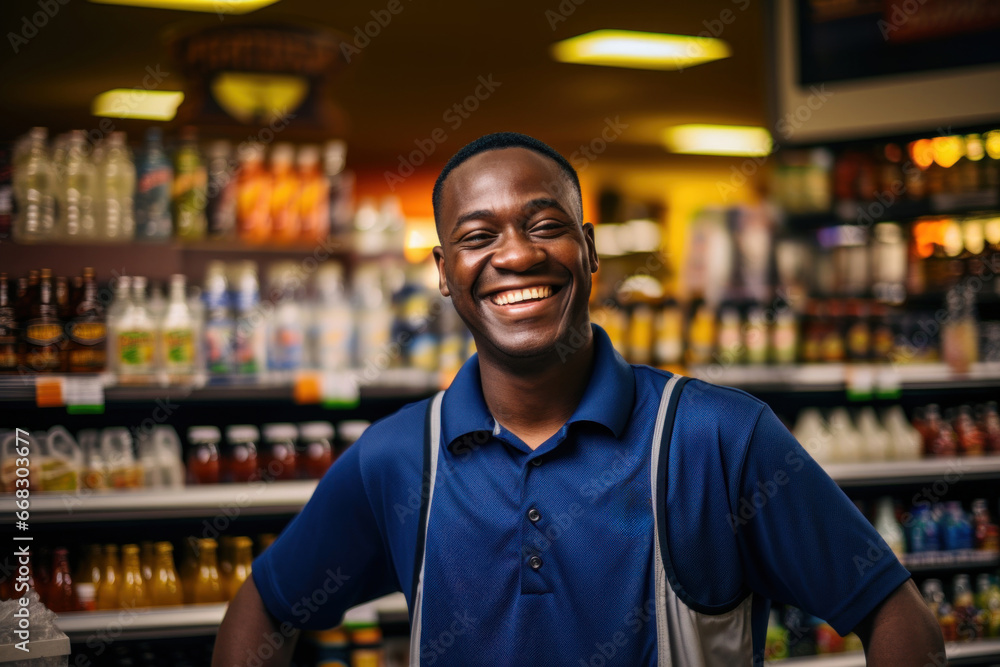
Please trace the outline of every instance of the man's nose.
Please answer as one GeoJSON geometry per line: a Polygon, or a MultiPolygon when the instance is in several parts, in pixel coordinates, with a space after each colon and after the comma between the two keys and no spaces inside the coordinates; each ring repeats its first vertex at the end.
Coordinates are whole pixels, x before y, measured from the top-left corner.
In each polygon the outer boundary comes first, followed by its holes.
{"type": "Polygon", "coordinates": [[[492,257],[492,263],[495,268],[504,270],[522,272],[528,270],[544,261],[546,257],[545,251],[526,234],[521,232],[503,234],[499,245],[492,257]]]}

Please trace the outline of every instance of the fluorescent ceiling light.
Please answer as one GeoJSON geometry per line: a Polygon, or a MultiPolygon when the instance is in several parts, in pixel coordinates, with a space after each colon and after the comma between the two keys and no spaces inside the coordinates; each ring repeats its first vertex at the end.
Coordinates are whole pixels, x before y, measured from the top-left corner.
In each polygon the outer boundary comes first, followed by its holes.
{"type": "Polygon", "coordinates": [[[178,107],[184,99],[184,94],[179,91],[155,91],[140,89],[113,89],[100,94],[92,102],[92,113],[96,116],[164,121],[173,120],[178,107]]]}
{"type": "Polygon", "coordinates": [[[713,38],[617,30],[598,30],[561,41],[552,46],[552,56],[560,62],[662,70],[677,70],[712,61],[729,57],[731,53],[727,42],[713,38]]]}
{"type": "Polygon", "coordinates": [[[245,14],[277,2],[279,0],[89,0],[94,3],[189,11],[197,11],[215,13],[220,15],[225,14],[245,14]]]}
{"type": "Polygon", "coordinates": [[[708,155],[737,156],[766,156],[772,151],[772,140],[767,130],[761,127],[696,124],[674,126],[664,132],[664,140],[668,149],[674,153],[708,155]]]}

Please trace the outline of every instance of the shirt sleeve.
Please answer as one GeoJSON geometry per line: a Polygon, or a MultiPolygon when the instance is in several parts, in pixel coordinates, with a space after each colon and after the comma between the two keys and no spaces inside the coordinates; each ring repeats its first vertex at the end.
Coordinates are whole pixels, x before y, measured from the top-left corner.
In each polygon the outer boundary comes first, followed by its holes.
{"type": "Polygon", "coordinates": [[[397,590],[396,577],[389,564],[387,552],[367,495],[360,467],[360,450],[364,443],[363,438],[346,450],[320,481],[311,499],[274,542],[253,563],[252,576],[267,609],[276,619],[302,629],[326,629],[339,624],[345,611],[354,606],[397,590]]]}
{"type": "Polygon", "coordinates": [[[830,623],[842,636],[851,631],[882,601],[909,578],[909,574],[871,524],[774,415],[770,409],[764,408],[755,426],[745,453],[736,497],[731,499],[745,580],[750,589],[770,599],[794,605],[830,623]]]}

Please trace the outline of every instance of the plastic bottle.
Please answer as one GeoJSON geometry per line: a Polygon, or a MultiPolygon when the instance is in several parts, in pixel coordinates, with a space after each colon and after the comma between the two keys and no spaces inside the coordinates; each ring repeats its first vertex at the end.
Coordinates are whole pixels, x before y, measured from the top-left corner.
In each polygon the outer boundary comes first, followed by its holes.
{"type": "MultiPolygon", "coordinates": [[[[0,488],[7,492],[14,493],[17,487],[15,482],[19,477],[17,473],[18,468],[16,460],[18,458],[17,450],[27,446],[29,452],[37,452],[39,448],[39,443],[33,435],[22,432],[11,431],[5,434],[0,435],[0,465],[2,465],[2,473],[0,473],[0,488]]],[[[29,466],[28,471],[29,488],[40,488],[39,473],[33,466],[29,466]]]]}
{"type": "Polygon", "coordinates": [[[106,241],[127,242],[134,238],[136,231],[134,208],[135,201],[136,171],[125,140],[125,132],[111,132],[105,144],[102,157],[97,163],[97,180],[99,201],[98,214],[101,221],[98,235],[106,241]]]}
{"type": "Polygon", "coordinates": [[[194,580],[192,602],[196,604],[207,603],[225,602],[225,593],[222,588],[219,575],[217,557],[217,542],[212,539],[200,539],[199,544],[199,554],[197,578],[194,580]]]}
{"type": "Polygon", "coordinates": [[[902,557],[905,552],[905,538],[903,529],[896,520],[894,501],[891,497],[883,497],[878,501],[874,526],[877,531],[897,557],[902,557]]]}
{"type": "Polygon", "coordinates": [[[100,438],[98,429],[83,429],[78,434],[78,442],[83,456],[82,487],[86,489],[100,490],[109,488],[107,469],[100,446],[100,438]]]}
{"type": "Polygon", "coordinates": [[[118,548],[116,544],[105,545],[100,582],[97,589],[96,606],[97,610],[105,610],[118,608],[119,602],[121,571],[118,556],[118,548]]]}
{"type": "Polygon", "coordinates": [[[317,300],[312,330],[312,357],[315,361],[315,366],[324,371],[340,371],[351,367],[354,326],[354,314],[343,286],[342,269],[338,264],[327,263],[317,272],[316,283],[317,300]]]}
{"type": "Polygon", "coordinates": [[[323,421],[301,423],[299,426],[300,440],[302,447],[300,457],[303,476],[310,479],[319,479],[324,475],[334,460],[333,446],[334,438],[334,429],[331,423],[323,421]]]}
{"type": "Polygon", "coordinates": [[[198,339],[197,322],[187,302],[186,279],[183,274],[175,274],[171,276],[169,299],[163,317],[159,322],[158,333],[159,358],[161,359],[164,378],[170,384],[187,384],[193,381],[198,370],[197,347],[196,343],[198,339]]]}
{"type": "Polygon", "coordinates": [[[328,207],[329,221],[329,231],[335,236],[345,236],[349,234],[351,229],[351,220],[353,213],[353,174],[344,170],[346,162],[346,143],[341,140],[333,140],[326,143],[323,149],[323,169],[327,179],[329,190],[328,207]]]}
{"type": "Polygon", "coordinates": [[[188,432],[189,452],[187,464],[187,472],[190,482],[196,484],[214,484],[220,482],[219,442],[221,437],[218,428],[213,426],[196,426],[190,428],[188,432]]]}
{"type": "Polygon", "coordinates": [[[329,182],[320,167],[320,148],[314,145],[307,145],[300,148],[297,155],[297,164],[299,184],[298,207],[301,240],[310,243],[320,243],[329,235],[330,227],[329,200],[329,182]]]}
{"type": "Polygon", "coordinates": [[[275,377],[281,379],[290,379],[291,374],[304,367],[305,347],[305,338],[304,315],[294,273],[294,266],[286,264],[273,266],[270,277],[271,294],[279,296],[269,323],[267,352],[268,368],[275,377]]]}
{"type": "Polygon", "coordinates": [[[233,569],[228,582],[227,599],[232,599],[246,580],[250,577],[252,564],[252,542],[249,537],[239,536],[234,539],[233,547],[234,545],[233,569]]]}
{"type": "Polygon", "coordinates": [[[180,605],[184,603],[184,597],[182,587],[174,565],[172,544],[168,542],[158,542],[154,545],[155,553],[155,561],[153,577],[151,587],[151,602],[153,606],[163,606],[180,605]]]}
{"type": "Polygon", "coordinates": [[[271,150],[271,178],[273,187],[270,204],[270,223],[272,240],[278,243],[291,243],[299,240],[300,234],[299,207],[299,179],[293,167],[294,159],[294,148],[288,143],[276,143],[271,150]]]}
{"type": "Polygon", "coordinates": [[[860,462],[863,458],[863,444],[861,436],[855,428],[847,409],[841,407],[832,409],[829,417],[830,431],[834,445],[834,455],[836,461],[846,463],[860,462]]]}
{"type": "Polygon", "coordinates": [[[890,436],[891,444],[891,451],[890,458],[894,460],[916,460],[921,457],[923,449],[923,441],[919,431],[909,423],[901,406],[896,405],[889,408],[883,413],[883,423],[890,436]]]}
{"type": "Polygon", "coordinates": [[[139,462],[144,474],[145,486],[149,488],[183,488],[185,478],[185,470],[182,460],[180,439],[172,426],[165,424],[154,426],[152,432],[139,440],[139,462]]]}
{"type": "Polygon", "coordinates": [[[231,373],[233,368],[234,325],[224,263],[214,260],[208,265],[204,285],[205,316],[204,331],[204,354],[206,370],[209,374],[217,377],[231,373]]]}
{"type": "Polygon", "coordinates": [[[262,479],[289,480],[296,479],[296,443],[298,436],[298,431],[294,424],[286,423],[264,424],[264,445],[260,459],[261,475],[262,479]]]}
{"type": "Polygon", "coordinates": [[[46,598],[46,603],[49,609],[57,613],[75,611],[79,608],[77,598],[69,568],[67,550],[60,546],[54,552],[52,571],[52,578],[46,598]]]}
{"type": "Polygon", "coordinates": [[[225,459],[226,478],[230,481],[237,483],[245,483],[257,479],[259,474],[258,470],[259,466],[258,446],[260,435],[258,428],[253,425],[229,425],[226,430],[227,446],[225,459]]]}
{"type": "Polygon", "coordinates": [[[142,469],[136,462],[132,444],[132,438],[128,429],[123,427],[104,428],[101,434],[101,453],[107,467],[109,486],[114,489],[141,488],[143,479],[142,469]]]}
{"type": "Polygon", "coordinates": [[[94,239],[98,233],[95,211],[97,188],[96,171],[87,154],[86,134],[80,130],[70,132],[67,143],[65,167],[58,180],[58,217],[56,235],[68,241],[84,241],[94,239]]]}
{"type": "Polygon", "coordinates": [[[823,465],[833,461],[833,446],[830,432],[819,410],[815,408],[806,408],[801,410],[793,430],[795,438],[817,462],[823,465]]]}
{"type": "Polygon", "coordinates": [[[121,583],[119,587],[118,607],[125,609],[131,609],[149,606],[146,588],[142,575],[139,557],[139,547],[134,544],[126,544],[122,549],[122,569],[121,583]]]}
{"type": "Polygon", "coordinates": [[[889,459],[892,448],[891,437],[879,422],[874,409],[869,405],[860,410],[857,421],[859,433],[864,444],[864,459],[872,461],[884,461],[889,459]]]}
{"type": "Polygon", "coordinates": [[[266,243],[271,237],[270,216],[272,186],[271,175],[263,168],[264,148],[259,144],[245,143],[241,145],[240,164],[236,183],[237,196],[236,213],[239,238],[248,243],[257,244],[266,243]]]}
{"type": "Polygon", "coordinates": [[[137,240],[152,241],[168,241],[172,234],[171,205],[172,168],[164,150],[162,142],[162,131],[157,127],[151,127],[146,132],[144,149],[136,163],[135,224],[135,236],[137,240]]]}
{"type": "Polygon", "coordinates": [[[234,165],[231,161],[231,145],[225,140],[212,142],[209,146],[207,154],[208,162],[208,179],[206,212],[208,237],[221,239],[236,237],[236,189],[234,165]]]}
{"type": "Polygon", "coordinates": [[[14,236],[19,242],[27,243],[50,239],[55,233],[55,176],[46,145],[48,133],[45,127],[36,127],[31,129],[24,145],[23,152],[15,156],[13,174],[13,187],[17,205],[17,216],[14,221],[14,236]]]}
{"type": "Polygon", "coordinates": [[[135,276],[127,283],[125,277],[120,278],[118,295],[130,292],[128,300],[112,325],[114,330],[115,348],[115,364],[119,381],[135,383],[150,383],[153,379],[155,348],[155,322],[147,305],[145,297],[146,279],[141,276],[135,276]]]}
{"type": "Polygon", "coordinates": [[[181,144],[175,156],[172,195],[173,212],[177,238],[187,241],[203,240],[206,234],[207,221],[205,216],[207,175],[205,165],[198,150],[196,129],[187,125],[181,132],[181,144]]]}
{"type": "Polygon", "coordinates": [[[45,447],[41,457],[41,489],[47,491],[74,491],[81,487],[81,477],[83,466],[83,454],[78,444],[71,434],[63,426],[54,426],[48,431],[45,447]]]}
{"type": "MultiPolygon", "coordinates": [[[[260,298],[256,264],[250,260],[239,265],[234,278],[234,289],[236,318],[234,340],[234,356],[235,372],[241,381],[252,382],[259,382],[267,368],[268,319],[259,305],[260,298]]],[[[272,312],[271,319],[276,316],[272,312]]]]}
{"type": "Polygon", "coordinates": [[[381,353],[385,353],[389,344],[393,315],[389,293],[383,281],[385,273],[377,263],[366,263],[359,268],[355,277],[354,288],[356,323],[357,328],[356,341],[357,346],[355,363],[359,368],[371,367],[381,353]]]}

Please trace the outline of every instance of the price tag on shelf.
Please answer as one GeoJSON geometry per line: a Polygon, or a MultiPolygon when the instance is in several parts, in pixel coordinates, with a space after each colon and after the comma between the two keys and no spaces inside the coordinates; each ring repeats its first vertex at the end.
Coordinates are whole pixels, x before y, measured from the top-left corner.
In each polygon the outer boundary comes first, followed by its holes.
{"type": "Polygon", "coordinates": [[[37,407],[57,407],[65,405],[64,398],[65,393],[64,388],[65,378],[58,376],[44,376],[40,375],[36,377],[36,403],[37,407]]]}
{"type": "Polygon", "coordinates": [[[848,365],[845,376],[847,396],[849,400],[856,401],[863,401],[872,398],[875,382],[875,373],[871,367],[863,365],[848,365]]]}
{"type": "Polygon", "coordinates": [[[899,374],[895,368],[889,365],[879,367],[876,373],[875,384],[875,392],[878,398],[887,399],[895,399],[900,397],[901,393],[901,380],[899,374]]]}
{"type": "Polygon", "coordinates": [[[294,381],[293,390],[293,395],[294,401],[298,404],[315,404],[320,402],[322,397],[321,384],[321,378],[319,374],[314,372],[306,372],[297,374],[294,381]]]}
{"type": "Polygon", "coordinates": [[[360,403],[360,390],[357,377],[354,373],[347,371],[341,372],[327,372],[322,374],[322,403],[324,407],[333,409],[354,408],[360,403]]]}
{"type": "Polygon", "coordinates": [[[64,397],[68,414],[103,414],[105,409],[104,383],[100,377],[70,377],[65,379],[64,386],[64,397]]]}

